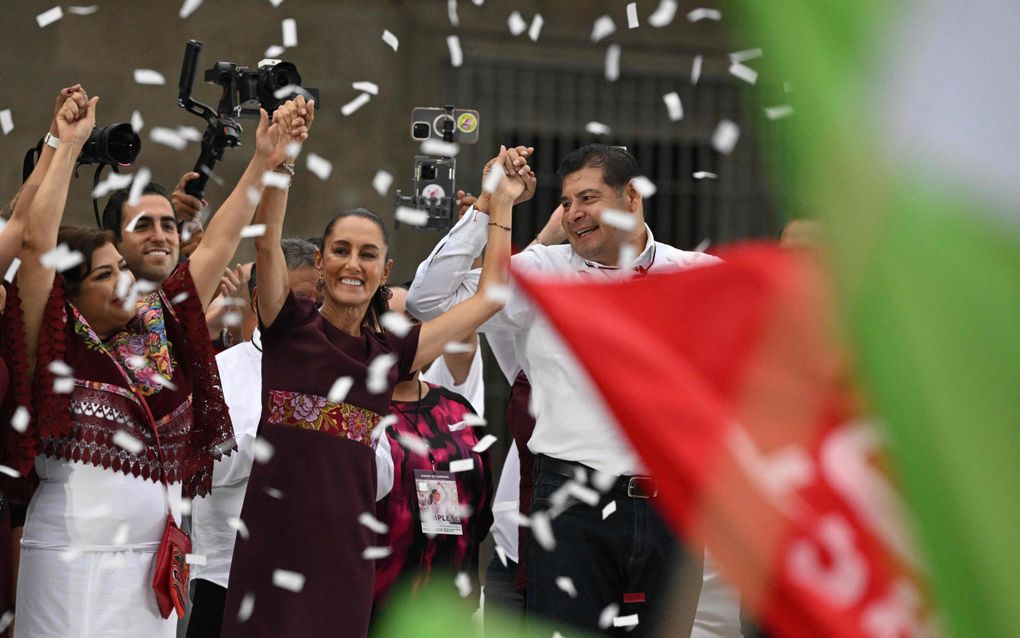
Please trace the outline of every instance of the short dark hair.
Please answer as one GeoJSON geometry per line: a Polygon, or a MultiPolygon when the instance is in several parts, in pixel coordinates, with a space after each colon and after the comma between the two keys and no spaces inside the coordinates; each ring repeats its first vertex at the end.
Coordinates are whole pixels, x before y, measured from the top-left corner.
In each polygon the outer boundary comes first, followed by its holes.
{"type": "MultiPolygon", "coordinates": [[[[314,257],[316,248],[314,244],[308,240],[297,238],[283,238],[280,243],[283,251],[287,269],[292,270],[304,267],[314,267],[315,263],[314,257]]],[[[256,264],[253,262],[247,285],[250,298],[257,286],[256,275],[256,264]]]]}
{"type": "Polygon", "coordinates": [[[76,294],[84,280],[92,270],[92,259],[94,251],[105,245],[114,243],[114,237],[112,231],[73,226],[61,226],[58,231],[57,242],[66,244],[71,252],[76,251],[81,253],[83,257],[82,263],[61,273],[64,283],[65,293],[69,296],[76,294]]]}
{"type": "MultiPolygon", "coordinates": [[[[104,208],[102,216],[102,229],[112,231],[117,241],[121,241],[122,214],[123,206],[130,196],[130,188],[126,187],[112,192],[104,208]]],[[[143,189],[141,195],[155,194],[164,197],[170,203],[173,210],[173,202],[170,193],[162,186],[151,181],[143,189]]]]}
{"type": "Polygon", "coordinates": [[[601,168],[604,182],[619,192],[635,177],[640,174],[637,161],[626,149],[599,143],[592,143],[575,150],[567,154],[562,161],[557,172],[561,180],[567,175],[587,167],[601,168]]]}
{"type": "MultiPolygon", "coordinates": [[[[351,217],[357,217],[371,221],[379,227],[383,236],[384,244],[387,257],[389,253],[389,234],[385,224],[379,216],[365,208],[356,208],[337,213],[326,225],[319,245],[321,252],[325,250],[326,241],[331,234],[334,227],[338,221],[351,217]]],[[[386,295],[385,285],[380,285],[373,296],[370,303],[364,319],[373,330],[379,325],[379,318],[388,311],[388,305],[386,295]]]]}

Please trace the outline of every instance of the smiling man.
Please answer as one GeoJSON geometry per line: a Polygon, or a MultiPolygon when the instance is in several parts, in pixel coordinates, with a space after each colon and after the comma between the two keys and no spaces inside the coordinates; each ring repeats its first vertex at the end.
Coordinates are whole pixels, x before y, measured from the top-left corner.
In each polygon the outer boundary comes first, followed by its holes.
{"type": "MultiPolygon", "coordinates": [[[[482,327],[482,331],[505,330],[514,336],[516,355],[532,385],[535,428],[527,446],[536,456],[531,515],[549,510],[559,500],[552,494],[572,489],[568,483],[580,475],[590,478],[598,475],[604,492],[595,504],[576,502],[556,513],[546,511],[556,548],[542,547],[533,532],[528,550],[527,614],[541,616],[555,623],[599,631],[603,609],[617,604],[619,617],[637,614],[640,620],[634,635],[648,634],[657,611],[676,602],[668,580],[671,568],[686,557],[652,504],[659,490],[676,488],[657,485],[625,439],[552,327],[517,289],[511,288],[506,306],[482,327]],[[567,597],[556,582],[562,577],[570,578],[578,595],[567,597]],[[615,513],[604,519],[602,510],[615,501],[615,513]]],[[[515,270],[559,276],[607,280],[713,263],[717,259],[656,242],[644,219],[643,199],[633,183],[639,172],[636,160],[625,149],[594,143],[567,154],[561,164],[561,229],[569,244],[546,245],[537,242],[511,259],[515,270]]],[[[473,294],[479,277],[470,264],[484,247],[488,222],[481,199],[458,223],[419,268],[408,295],[408,311],[425,321],[473,294]]],[[[710,609],[704,594],[717,595],[717,574],[707,571],[698,615],[717,612],[739,622],[739,607],[731,597],[714,598],[723,608],[710,609]]],[[[680,595],[693,602],[700,595],[696,582],[680,595]]],[[[598,308],[578,308],[578,322],[598,308]]],[[[700,550],[693,556],[693,564],[700,564],[700,550]]],[[[649,379],[649,392],[654,392],[654,379],[649,379]]]]}
{"type": "Polygon", "coordinates": [[[175,213],[170,194],[160,185],[150,182],[143,190],[136,204],[129,203],[129,189],[120,189],[112,193],[104,209],[102,218],[103,228],[114,232],[117,240],[116,246],[126,262],[129,269],[136,278],[158,283],[166,279],[177,265],[180,247],[180,240],[175,213]]]}

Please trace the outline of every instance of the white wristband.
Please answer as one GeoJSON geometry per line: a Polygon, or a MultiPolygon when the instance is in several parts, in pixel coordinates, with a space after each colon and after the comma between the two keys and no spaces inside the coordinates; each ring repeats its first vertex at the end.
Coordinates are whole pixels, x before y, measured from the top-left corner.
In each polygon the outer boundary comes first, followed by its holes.
{"type": "Polygon", "coordinates": [[[60,139],[47,132],[44,138],[44,143],[54,149],[58,148],[60,144],[60,139]]]}

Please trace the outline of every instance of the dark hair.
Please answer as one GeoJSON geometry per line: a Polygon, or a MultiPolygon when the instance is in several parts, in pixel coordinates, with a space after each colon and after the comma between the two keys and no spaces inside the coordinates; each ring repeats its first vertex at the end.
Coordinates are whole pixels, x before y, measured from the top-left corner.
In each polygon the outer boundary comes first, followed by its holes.
{"type": "Polygon", "coordinates": [[[561,180],[567,175],[587,167],[602,168],[603,181],[618,192],[622,192],[623,188],[635,177],[639,175],[639,168],[636,159],[625,148],[596,143],[586,145],[567,154],[562,161],[557,172],[561,180]]]}
{"type": "Polygon", "coordinates": [[[69,296],[76,294],[83,281],[92,270],[92,259],[94,251],[105,245],[114,243],[114,237],[112,231],[73,226],[61,226],[58,232],[57,243],[66,243],[70,251],[80,252],[83,256],[83,262],[77,266],[62,272],[65,292],[69,296]]]}
{"type": "MultiPolygon", "coordinates": [[[[122,216],[123,204],[130,198],[130,188],[126,187],[112,192],[104,208],[102,216],[102,228],[113,232],[117,242],[121,240],[122,216]]],[[[162,186],[151,181],[143,189],[141,195],[155,194],[163,197],[173,206],[172,198],[169,192],[162,186]]]]}
{"type": "MultiPolygon", "coordinates": [[[[315,263],[314,257],[316,248],[314,243],[304,239],[296,238],[285,238],[281,240],[281,244],[287,269],[292,270],[304,267],[314,267],[315,263]]],[[[253,262],[247,285],[249,297],[253,296],[254,290],[257,286],[256,277],[256,264],[253,262]]]]}
{"type": "MultiPolygon", "coordinates": [[[[326,241],[331,234],[336,223],[344,218],[356,217],[368,220],[377,225],[382,233],[387,257],[389,252],[389,233],[383,221],[378,215],[365,208],[355,208],[338,213],[326,224],[319,246],[321,252],[325,252],[326,241]]],[[[383,283],[375,292],[370,302],[364,321],[375,330],[379,325],[379,318],[388,311],[388,299],[390,295],[388,288],[383,283]]]]}

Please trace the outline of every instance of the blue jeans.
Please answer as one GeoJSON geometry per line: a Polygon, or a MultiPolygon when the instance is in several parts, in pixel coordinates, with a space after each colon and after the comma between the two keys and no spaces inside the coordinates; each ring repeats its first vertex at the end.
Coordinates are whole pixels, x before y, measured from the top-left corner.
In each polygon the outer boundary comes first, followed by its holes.
{"type": "MultiPolygon", "coordinates": [[[[701,551],[688,554],[675,538],[656,510],[652,499],[629,498],[624,491],[614,490],[604,495],[595,507],[578,502],[550,522],[556,545],[553,551],[545,551],[531,535],[528,545],[527,615],[549,622],[564,634],[574,627],[597,633],[630,637],[652,635],[657,616],[666,612],[677,600],[677,592],[669,591],[671,575],[694,555],[699,566],[701,551]],[[616,616],[638,615],[639,624],[629,632],[626,627],[614,628],[611,621],[606,629],[599,628],[599,621],[604,609],[613,603],[619,606],[616,616]],[[559,577],[571,578],[577,596],[573,598],[558,587],[555,580],[559,577]],[[611,500],[616,502],[616,511],[603,521],[602,510],[611,500]]],[[[531,514],[550,508],[549,496],[570,479],[555,473],[536,471],[531,514]]],[[[690,593],[695,603],[700,593],[700,579],[690,593]]]]}

